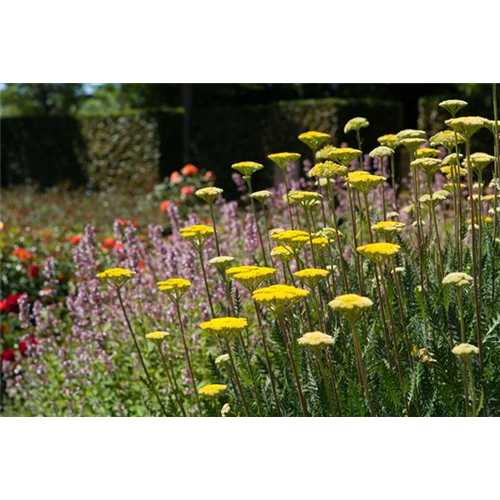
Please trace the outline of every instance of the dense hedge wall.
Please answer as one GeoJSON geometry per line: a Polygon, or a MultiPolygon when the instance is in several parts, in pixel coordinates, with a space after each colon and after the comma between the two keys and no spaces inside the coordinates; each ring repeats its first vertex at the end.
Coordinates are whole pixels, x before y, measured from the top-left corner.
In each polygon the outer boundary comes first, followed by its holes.
{"type": "MultiPolygon", "coordinates": [[[[109,115],[88,115],[72,117],[34,118],[6,118],[1,120],[2,185],[8,185],[31,180],[43,187],[64,184],[72,185],[85,184],[99,188],[122,186],[148,188],[165,174],[182,166],[182,111],[172,110],[156,113],[132,112],[109,115]]],[[[296,139],[299,133],[312,129],[332,133],[336,145],[348,140],[354,146],[354,136],[344,137],[343,126],[352,116],[366,116],[373,125],[363,131],[365,152],[376,145],[376,137],[384,133],[397,132],[402,126],[402,110],[399,103],[371,100],[320,99],[322,100],[290,101],[258,106],[198,109],[194,112],[191,148],[195,164],[215,172],[222,187],[232,189],[229,166],[235,162],[249,159],[268,164],[267,153],[289,150],[300,152],[307,156],[310,152],[296,139]]],[[[267,169],[260,177],[260,185],[271,182],[267,174],[273,169],[267,169]]]]}

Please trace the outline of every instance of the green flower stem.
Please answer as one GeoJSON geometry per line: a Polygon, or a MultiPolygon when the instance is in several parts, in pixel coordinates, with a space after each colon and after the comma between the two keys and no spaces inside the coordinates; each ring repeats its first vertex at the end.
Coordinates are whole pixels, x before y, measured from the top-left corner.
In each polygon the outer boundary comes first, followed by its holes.
{"type": "MultiPolygon", "coordinates": [[[[494,114],[494,125],[493,129],[494,137],[494,154],[495,158],[493,178],[498,182],[500,178],[500,158],[498,118],[497,89],[497,84],[493,83],[492,86],[493,108],[494,114]]],[[[493,241],[496,242],[498,231],[498,221],[499,217],[496,209],[499,207],[498,200],[498,189],[497,184],[495,184],[494,191],[494,201],[493,205],[494,217],[493,241]]],[[[495,278],[497,273],[493,272],[491,273],[492,283],[492,305],[491,310],[494,311],[496,282],[495,278]]],[[[493,262],[494,260],[493,251],[491,257],[493,262]]]]}
{"type": "Polygon", "coordinates": [[[351,329],[353,340],[354,348],[357,360],[358,370],[358,374],[360,378],[360,382],[363,388],[367,405],[371,416],[377,416],[372,402],[368,385],[368,381],[366,372],[362,356],[362,352],[357,328],[356,321],[353,317],[348,317],[351,329]]]}
{"type": "Polygon", "coordinates": [[[352,233],[354,245],[354,250],[356,270],[357,274],[358,282],[358,291],[360,295],[364,295],[363,286],[363,279],[362,274],[359,254],[355,250],[358,246],[357,237],[357,229],[355,216],[353,203],[352,192],[351,188],[347,186],[349,206],[351,215],[352,229],[352,233]]]}
{"type": "MultiPolygon", "coordinates": [[[[251,207],[255,222],[257,230],[259,242],[263,256],[264,262],[267,268],[268,264],[265,247],[264,246],[263,239],[261,233],[256,210],[255,205],[254,199],[250,196],[251,207]]],[[[252,190],[251,182],[250,178],[247,182],[249,193],[251,196],[252,192],[252,190]]]]}
{"type": "Polygon", "coordinates": [[[210,212],[212,223],[214,229],[214,233],[216,245],[217,256],[221,255],[219,242],[217,229],[214,215],[213,206],[213,202],[209,202],[210,212]]]}
{"type": "MultiPolygon", "coordinates": [[[[419,265],[420,285],[423,294],[424,292],[424,276],[423,253],[423,242],[422,223],[419,198],[420,198],[419,188],[418,171],[414,166],[412,169],[413,192],[414,194],[414,206],[416,214],[417,226],[417,235],[418,257],[419,265]]],[[[410,152],[410,164],[413,160],[413,154],[414,153],[410,152]]]]}
{"type": "Polygon", "coordinates": [[[269,233],[268,220],[268,215],[265,204],[265,200],[262,204],[263,215],[265,227],[266,237],[268,245],[269,253],[271,253],[272,247],[271,241],[269,233]]]}
{"type": "Polygon", "coordinates": [[[265,357],[266,361],[267,370],[269,375],[272,392],[276,407],[277,416],[281,416],[280,402],[277,391],[276,386],[275,380],[268,349],[264,329],[263,331],[262,319],[258,304],[257,304],[255,300],[253,302],[257,317],[258,325],[265,357]]]}
{"type": "Polygon", "coordinates": [[[170,369],[160,344],[155,342],[158,348],[160,354],[160,358],[170,386],[174,395],[177,404],[183,416],[186,417],[187,415],[183,404],[178,392],[178,387],[175,381],[175,375],[170,365],[170,369]]]}
{"type": "Polygon", "coordinates": [[[324,388],[330,410],[332,416],[336,416],[335,407],[333,402],[329,385],[325,370],[321,356],[321,349],[314,349],[314,353],[324,388]]]}
{"type": "Polygon", "coordinates": [[[305,217],[309,235],[309,239],[314,267],[317,268],[316,258],[312,241],[313,238],[312,233],[311,226],[309,218],[309,210],[308,208],[304,208],[305,217]]]}
{"type": "Polygon", "coordinates": [[[286,192],[286,198],[287,202],[286,203],[288,211],[291,227],[292,231],[293,230],[295,229],[292,214],[291,207],[288,198],[288,194],[290,190],[289,187],[287,177],[286,166],[282,171],[286,192]]]}
{"type": "Polygon", "coordinates": [[[461,169],[459,154],[458,134],[454,129],[455,144],[456,162],[456,176],[453,175],[453,165],[451,166],[452,178],[455,177],[456,183],[457,202],[458,218],[458,263],[459,271],[462,271],[463,265],[463,245],[461,233],[462,229],[462,222],[463,218],[462,213],[462,201],[461,190],[460,167],[461,169]]]}
{"type": "Polygon", "coordinates": [[[461,287],[460,287],[458,288],[457,289],[457,299],[459,311],[460,322],[461,342],[463,343],[467,342],[465,332],[464,310],[463,305],[463,292],[461,287]]]}
{"type": "Polygon", "coordinates": [[[370,243],[373,243],[373,233],[371,228],[370,209],[369,211],[368,194],[364,192],[363,191],[363,196],[366,215],[368,230],[369,237],[370,241],[370,243]]]}
{"type": "Polygon", "coordinates": [[[289,359],[292,366],[293,373],[299,397],[301,408],[302,408],[303,416],[307,417],[308,415],[307,407],[301,385],[300,378],[298,373],[296,364],[294,358],[290,339],[282,311],[277,311],[276,313],[283,335],[285,339],[285,343],[289,359]]]}
{"type": "Polygon", "coordinates": [[[327,350],[327,358],[330,374],[331,381],[338,410],[338,416],[342,416],[342,410],[340,398],[337,387],[338,385],[335,367],[334,366],[330,352],[330,350],[327,350]]]}
{"type": "Polygon", "coordinates": [[[189,354],[184,327],[183,323],[180,309],[178,301],[174,301],[174,305],[176,310],[177,318],[180,328],[184,351],[184,354],[190,377],[197,403],[198,409],[200,416],[202,416],[202,411],[201,404],[198,392],[196,381],[189,354]]]}
{"type": "Polygon", "coordinates": [[[467,362],[463,360],[462,366],[463,382],[464,389],[465,405],[465,410],[466,418],[470,416],[469,396],[468,377],[468,371],[467,362]]]}
{"type": "Polygon", "coordinates": [[[466,137],[466,149],[467,165],[469,166],[468,179],[470,206],[472,242],[472,257],[473,279],[474,298],[475,302],[476,324],[476,334],[479,351],[479,360],[481,375],[483,374],[484,365],[483,356],[483,351],[481,329],[481,305],[479,285],[478,264],[477,248],[475,224],[475,214],[473,197],[472,176],[472,171],[470,168],[470,137],[466,137]]]}
{"type": "Polygon", "coordinates": [[[475,387],[474,376],[473,371],[472,360],[469,360],[467,364],[467,368],[469,377],[469,386],[472,404],[472,416],[475,417],[477,416],[476,402],[475,387]]]}
{"type": "Polygon", "coordinates": [[[162,412],[163,416],[168,416],[166,409],[163,402],[160,397],[154,385],[146,365],[138,342],[132,327],[125,308],[121,294],[120,287],[116,287],[116,289],[120,305],[122,310],[129,330],[133,339],[135,346],[137,352],[143,369],[147,379],[149,387],[155,396],[158,402],[162,412]]]}
{"type": "Polygon", "coordinates": [[[439,276],[439,282],[440,284],[444,276],[444,269],[442,253],[442,249],[440,239],[439,230],[436,217],[434,204],[432,201],[432,189],[431,184],[432,180],[431,180],[430,176],[427,176],[427,185],[428,193],[431,198],[430,207],[429,206],[430,215],[435,231],[436,241],[438,249],[439,276]]]}
{"type": "Polygon", "coordinates": [[[202,271],[205,287],[208,300],[210,309],[211,311],[212,317],[213,317],[217,316],[215,314],[210,291],[207,278],[203,254],[203,248],[201,247],[197,247],[198,252],[200,260],[202,271]]]}
{"type": "Polygon", "coordinates": [[[262,404],[261,400],[259,396],[259,392],[258,387],[253,368],[252,367],[250,356],[242,334],[240,331],[238,336],[240,341],[241,346],[242,346],[245,358],[245,366],[251,378],[254,391],[255,400],[257,404],[258,411],[261,416],[263,415],[262,408],[262,404]]]}
{"type": "Polygon", "coordinates": [[[481,291],[482,283],[482,264],[481,266],[483,252],[482,254],[483,225],[483,218],[482,195],[483,187],[482,170],[479,170],[478,173],[478,224],[479,228],[478,247],[479,271],[479,288],[481,291]]]}
{"type": "Polygon", "coordinates": [[[397,211],[397,195],[395,179],[395,154],[391,154],[393,155],[390,155],[391,161],[391,176],[393,195],[394,198],[393,203],[393,207],[394,211],[397,211]]]}
{"type": "Polygon", "coordinates": [[[344,258],[343,249],[341,239],[339,236],[337,218],[335,208],[335,204],[332,186],[331,186],[330,179],[327,184],[327,190],[330,207],[330,209],[333,225],[335,232],[335,237],[339,258],[340,266],[342,277],[344,284],[344,289],[345,293],[349,293],[349,286],[347,276],[346,264],[344,258]]]}
{"type": "Polygon", "coordinates": [[[231,365],[234,375],[239,394],[242,401],[245,412],[248,417],[251,416],[243,390],[238,373],[235,363],[232,348],[229,341],[228,341],[227,337],[224,337],[226,348],[229,355],[231,365]]]}

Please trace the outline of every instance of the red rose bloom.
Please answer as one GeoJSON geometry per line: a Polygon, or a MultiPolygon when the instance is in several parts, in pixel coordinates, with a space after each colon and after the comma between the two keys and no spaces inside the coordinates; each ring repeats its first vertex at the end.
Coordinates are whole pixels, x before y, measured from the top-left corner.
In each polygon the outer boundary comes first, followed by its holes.
{"type": "Polygon", "coordinates": [[[1,361],[4,362],[11,362],[15,361],[15,351],[12,349],[7,349],[3,351],[0,357],[1,361]]]}
{"type": "Polygon", "coordinates": [[[34,279],[38,277],[40,272],[40,271],[39,267],[35,264],[29,264],[28,269],[28,276],[30,279],[34,279]]]}
{"type": "Polygon", "coordinates": [[[194,176],[198,174],[199,170],[195,165],[191,164],[186,164],[181,170],[182,175],[187,176],[194,176]]]}
{"type": "Polygon", "coordinates": [[[181,194],[187,196],[193,195],[195,192],[195,188],[191,186],[185,186],[181,188],[181,194]]]}
{"type": "Polygon", "coordinates": [[[0,302],[0,310],[3,311],[9,312],[13,312],[17,313],[19,311],[18,302],[22,294],[10,294],[6,299],[0,302]]]}

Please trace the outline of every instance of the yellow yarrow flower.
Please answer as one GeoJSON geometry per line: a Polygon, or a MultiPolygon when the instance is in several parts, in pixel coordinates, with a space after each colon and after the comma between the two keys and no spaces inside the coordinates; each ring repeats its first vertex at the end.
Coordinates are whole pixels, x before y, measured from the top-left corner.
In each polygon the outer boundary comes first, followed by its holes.
{"type": "Polygon", "coordinates": [[[272,197],[272,193],[270,191],[266,190],[261,190],[251,194],[250,197],[262,204],[264,204],[267,199],[271,197],[272,197]]]}
{"type": "Polygon", "coordinates": [[[355,189],[367,194],[373,189],[379,185],[386,181],[386,177],[371,174],[361,171],[350,172],[347,178],[348,185],[355,189]]]}
{"type": "Polygon", "coordinates": [[[312,332],[307,332],[301,337],[297,341],[300,346],[309,348],[318,349],[325,348],[334,344],[334,338],[331,336],[319,331],[312,332]]]}
{"type": "Polygon", "coordinates": [[[427,148],[422,148],[418,149],[415,151],[415,155],[417,159],[424,158],[438,158],[442,152],[438,150],[438,149],[426,147],[427,148]]]}
{"type": "Polygon", "coordinates": [[[306,284],[309,288],[313,288],[321,281],[327,278],[330,272],[324,269],[310,268],[305,268],[307,269],[300,270],[293,273],[294,276],[298,278],[300,282],[306,284]]]}
{"type": "Polygon", "coordinates": [[[231,265],[234,261],[234,257],[228,256],[218,256],[209,260],[209,263],[215,267],[221,272],[222,272],[231,265]]]}
{"type": "Polygon", "coordinates": [[[440,190],[428,195],[430,194],[425,194],[418,199],[421,204],[425,204],[431,206],[435,206],[440,202],[446,200],[448,193],[448,192],[444,190],[440,190]]]}
{"type": "Polygon", "coordinates": [[[395,154],[394,150],[386,146],[379,146],[375,148],[368,155],[372,158],[381,158],[391,156],[395,154]]]}
{"type": "Polygon", "coordinates": [[[97,274],[96,277],[106,283],[111,283],[115,288],[120,288],[136,274],[135,272],[122,268],[111,268],[97,274]]]}
{"type": "Polygon", "coordinates": [[[454,118],[444,121],[448,126],[465,137],[469,139],[482,128],[486,127],[488,120],[482,117],[478,116],[465,116],[463,117],[454,118]]]}
{"type": "Polygon", "coordinates": [[[334,311],[344,314],[352,319],[356,318],[360,313],[369,308],[373,306],[373,302],[369,298],[365,297],[355,294],[347,294],[345,295],[338,296],[334,299],[328,304],[334,311]]]}
{"type": "Polygon", "coordinates": [[[227,390],[227,386],[223,384],[208,384],[199,389],[198,391],[198,395],[210,398],[215,398],[221,395],[227,390]]]}
{"type": "Polygon", "coordinates": [[[159,291],[167,294],[174,302],[179,300],[189,289],[191,286],[191,281],[181,278],[171,278],[167,280],[157,282],[157,287],[159,291]]]}
{"type": "Polygon", "coordinates": [[[347,168],[354,160],[362,155],[362,151],[361,150],[347,147],[345,148],[337,148],[332,151],[329,158],[341,164],[347,168]]]}
{"type": "Polygon", "coordinates": [[[271,257],[277,258],[279,260],[283,262],[288,262],[293,259],[294,255],[293,250],[291,247],[287,246],[279,246],[271,248],[271,254],[270,252],[271,257]]]}
{"type": "Polygon", "coordinates": [[[302,156],[298,153],[283,152],[281,153],[276,153],[268,155],[268,158],[274,163],[281,169],[285,171],[289,163],[297,162],[300,158],[302,156]]]}
{"type": "Polygon", "coordinates": [[[206,242],[214,233],[213,227],[205,225],[194,225],[189,227],[180,229],[180,233],[182,237],[190,242],[199,249],[203,246],[206,242]]]}
{"type": "Polygon", "coordinates": [[[308,173],[308,177],[318,177],[328,179],[330,179],[336,175],[343,177],[347,176],[348,172],[348,168],[332,161],[324,161],[326,162],[317,163],[308,173]]]}
{"type": "Polygon", "coordinates": [[[448,152],[454,149],[457,141],[459,145],[465,143],[464,135],[457,133],[455,138],[455,132],[449,130],[445,130],[437,133],[430,138],[430,143],[433,147],[437,146],[441,146],[445,147],[448,152]]]}
{"type": "Polygon", "coordinates": [[[442,101],[437,105],[440,107],[446,110],[454,117],[457,113],[459,111],[464,107],[468,105],[469,104],[465,101],[456,99],[450,99],[442,101]]]}
{"type": "Polygon", "coordinates": [[[309,209],[322,199],[322,195],[316,192],[308,191],[299,191],[291,190],[288,194],[288,199],[298,204],[305,209],[309,209]]]}
{"type": "Polygon", "coordinates": [[[320,160],[332,160],[332,156],[331,155],[333,151],[337,149],[337,148],[331,145],[327,145],[317,151],[315,157],[320,160]]]}
{"type": "MultiPolygon", "coordinates": [[[[477,152],[470,155],[470,161],[473,168],[480,172],[483,170],[495,160],[495,157],[486,153],[481,152],[477,152]]],[[[467,160],[463,164],[468,168],[467,160]]]]}
{"type": "Polygon", "coordinates": [[[222,317],[220,318],[215,318],[209,321],[203,322],[199,325],[201,329],[216,336],[230,340],[235,335],[248,327],[248,321],[246,318],[228,317],[222,317]]]}
{"type": "Polygon", "coordinates": [[[276,241],[280,243],[290,247],[295,251],[299,250],[301,248],[310,240],[308,232],[299,230],[288,230],[273,234],[271,237],[276,241]]]}
{"type": "Polygon", "coordinates": [[[169,333],[165,331],[154,331],[145,335],[145,338],[159,344],[161,344],[166,337],[171,335],[169,333]]]}
{"type": "Polygon", "coordinates": [[[329,240],[326,237],[322,236],[317,236],[313,238],[312,238],[309,243],[314,248],[322,249],[326,248],[329,244],[329,240]]]}
{"type": "Polygon", "coordinates": [[[252,297],[255,301],[262,305],[267,306],[279,312],[295,304],[309,295],[309,291],[304,290],[288,285],[272,285],[272,286],[255,290],[252,297]]]}
{"type": "Polygon", "coordinates": [[[231,276],[235,274],[243,273],[254,270],[259,269],[259,266],[251,265],[247,265],[249,266],[238,266],[232,267],[226,270],[226,275],[231,276]]]}
{"type": "Polygon", "coordinates": [[[410,164],[413,168],[417,168],[424,172],[428,176],[434,175],[440,168],[442,161],[436,158],[424,157],[423,158],[419,158],[411,162],[410,164]]]}
{"type": "Polygon", "coordinates": [[[258,268],[238,273],[232,273],[231,276],[234,280],[238,282],[251,292],[254,290],[267,280],[274,276],[277,272],[277,270],[273,268],[265,267],[258,267],[258,268]]]}
{"type": "Polygon", "coordinates": [[[231,168],[237,171],[245,177],[251,177],[252,174],[264,168],[264,165],[251,161],[245,161],[233,164],[231,168]]]}
{"type": "Polygon", "coordinates": [[[458,166],[456,165],[446,165],[448,166],[444,166],[440,169],[443,174],[449,179],[451,179],[459,174],[460,176],[464,176],[467,174],[467,170],[463,168],[458,168],[458,166]]]}
{"type": "Polygon", "coordinates": [[[406,139],[423,138],[426,136],[426,132],[422,130],[408,129],[404,129],[396,134],[398,139],[401,141],[402,140],[406,139]]]}
{"type": "Polygon", "coordinates": [[[221,188],[213,187],[206,187],[204,188],[198,189],[195,193],[196,197],[197,196],[208,203],[213,203],[218,196],[224,192],[221,188]]]}
{"type": "Polygon", "coordinates": [[[378,264],[382,263],[388,258],[400,252],[400,245],[389,243],[371,243],[366,245],[356,247],[357,252],[368,258],[374,262],[378,264]]]}
{"type": "Polygon", "coordinates": [[[469,360],[473,355],[479,354],[479,348],[471,344],[467,343],[462,343],[452,348],[452,353],[455,355],[465,359],[465,360],[469,360]]]}
{"type": "Polygon", "coordinates": [[[396,134],[386,134],[384,135],[379,137],[377,140],[381,145],[389,148],[393,150],[395,150],[399,145],[399,139],[398,139],[396,134]]]}
{"type": "Polygon", "coordinates": [[[346,134],[352,131],[358,131],[362,128],[365,128],[370,126],[369,122],[366,118],[362,117],[357,117],[350,119],[346,124],[344,128],[344,133],[346,134]]]}
{"type": "Polygon", "coordinates": [[[410,151],[415,151],[427,141],[423,138],[417,137],[409,137],[407,138],[401,138],[400,140],[400,144],[410,151]]]}
{"type": "Polygon", "coordinates": [[[389,239],[391,239],[394,235],[399,234],[404,230],[405,224],[398,221],[381,221],[371,226],[372,230],[377,233],[381,233],[389,239]]]}
{"type": "Polygon", "coordinates": [[[309,147],[311,150],[316,151],[326,142],[332,138],[330,134],[314,131],[309,131],[299,135],[298,139],[309,147]]]}

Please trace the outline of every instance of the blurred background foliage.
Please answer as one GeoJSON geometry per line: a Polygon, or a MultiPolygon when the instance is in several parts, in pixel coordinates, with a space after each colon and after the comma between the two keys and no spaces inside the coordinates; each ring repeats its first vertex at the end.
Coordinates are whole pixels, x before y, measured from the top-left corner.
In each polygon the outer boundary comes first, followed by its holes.
{"type": "MultiPolygon", "coordinates": [[[[164,176],[190,162],[215,172],[222,187],[232,186],[226,171],[229,164],[246,159],[265,162],[267,153],[279,150],[302,150],[296,138],[301,131],[316,129],[333,134],[335,146],[350,139],[343,134],[343,124],[354,116],[366,116],[373,125],[364,131],[364,149],[375,147],[377,136],[419,126],[433,131],[442,126],[442,117],[435,108],[441,98],[462,98],[469,101],[468,114],[491,114],[491,86],[487,84],[138,84],[21,84],[2,84],[0,93],[2,186],[30,182],[41,187],[57,186],[72,187],[83,186],[100,189],[124,185],[149,189],[164,176]]],[[[262,178],[263,185],[271,180],[262,178]]]]}

